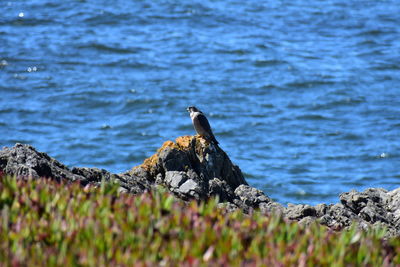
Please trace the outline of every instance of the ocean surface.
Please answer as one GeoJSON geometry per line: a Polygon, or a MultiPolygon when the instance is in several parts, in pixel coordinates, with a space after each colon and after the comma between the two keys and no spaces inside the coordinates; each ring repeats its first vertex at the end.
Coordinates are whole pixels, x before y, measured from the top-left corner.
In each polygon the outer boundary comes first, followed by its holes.
{"type": "Polygon", "coordinates": [[[69,166],[83,166],[103,168],[113,172],[124,172],[150,156],[167,140],[195,133],[185,107],[195,105],[207,115],[220,145],[243,171],[248,182],[281,203],[337,203],[339,193],[355,189],[359,191],[369,187],[380,187],[391,190],[400,186],[400,0],[361,1],[341,0],[221,1],[85,1],[5,0],[0,3],[0,146],[12,146],[17,142],[30,144],[69,166]]]}

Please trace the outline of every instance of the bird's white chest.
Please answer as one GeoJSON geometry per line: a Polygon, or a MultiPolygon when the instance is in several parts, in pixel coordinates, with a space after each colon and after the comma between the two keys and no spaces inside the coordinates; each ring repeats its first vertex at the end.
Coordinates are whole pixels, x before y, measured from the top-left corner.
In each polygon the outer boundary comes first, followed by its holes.
{"type": "Polygon", "coordinates": [[[198,112],[192,112],[191,111],[190,116],[192,120],[192,122],[195,118],[196,117],[201,114],[198,112]]]}

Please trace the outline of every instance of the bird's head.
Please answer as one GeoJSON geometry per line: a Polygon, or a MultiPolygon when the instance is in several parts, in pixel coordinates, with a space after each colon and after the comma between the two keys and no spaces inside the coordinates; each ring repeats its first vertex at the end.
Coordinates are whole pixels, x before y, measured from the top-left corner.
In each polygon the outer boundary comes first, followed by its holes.
{"type": "Polygon", "coordinates": [[[186,109],[189,113],[197,112],[200,112],[196,107],[192,106],[191,106],[186,109]]]}

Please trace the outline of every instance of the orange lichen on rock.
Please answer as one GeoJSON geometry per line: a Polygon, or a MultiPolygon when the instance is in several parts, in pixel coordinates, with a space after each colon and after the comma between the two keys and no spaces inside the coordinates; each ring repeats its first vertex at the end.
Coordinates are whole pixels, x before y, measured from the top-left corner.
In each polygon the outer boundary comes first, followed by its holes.
{"type": "Polygon", "coordinates": [[[165,142],[164,142],[162,146],[157,150],[157,153],[159,153],[164,150],[164,149],[168,147],[173,148],[178,148],[175,143],[169,140],[165,142]]]}
{"type": "Polygon", "coordinates": [[[176,142],[177,146],[181,149],[188,149],[190,146],[191,140],[195,137],[191,136],[181,136],[177,138],[176,137],[176,142]]]}
{"type": "Polygon", "coordinates": [[[158,152],[154,154],[148,158],[146,158],[142,164],[138,166],[133,167],[133,169],[131,170],[141,167],[149,171],[158,163],[159,156],[158,156],[161,151],[168,147],[174,148],[178,148],[178,147],[174,142],[167,140],[169,141],[164,142],[162,146],[156,151],[158,152]]]}
{"type": "Polygon", "coordinates": [[[138,166],[137,166],[133,168],[141,167],[147,170],[149,170],[154,166],[157,164],[158,160],[158,153],[155,153],[155,154],[148,158],[146,158],[142,164],[138,166]]]}
{"type": "Polygon", "coordinates": [[[194,139],[195,143],[195,151],[198,153],[202,154],[202,149],[206,144],[207,146],[208,142],[200,136],[196,135],[197,136],[181,136],[177,138],[176,139],[174,144],[174,142],[169,140],[163,143],[163,144],[157,151],[157,152],[150,157],[145,159],[143,163],[141,165],[133,167],[132,170],[134,170],[141,167],[148,171],[151,171],[157,164],[159,160],[159,154],[164,150],[169,147],[169,148],[181,150],[187,150],[191,149],[191,144],[194,139]]]}

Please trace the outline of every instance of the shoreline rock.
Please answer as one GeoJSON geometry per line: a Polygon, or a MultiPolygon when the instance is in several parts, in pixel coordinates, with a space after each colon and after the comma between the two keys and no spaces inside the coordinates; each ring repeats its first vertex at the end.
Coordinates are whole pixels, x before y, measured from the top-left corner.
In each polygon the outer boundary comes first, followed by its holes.
{"type": "Polygon", "coordinates": [[[229,210],[241,209],[248,213],[258,209],[262,214],[278,213],[290,221],[297,221],[301,224],[307,225],[315,221],[333,230],[341,230],[346,229],[356,222],[359,228],[364,229],[379,227],[385,227],[387,231],[386,237],[400,236],[400,188],[390,191],[379,188],[370,188],[362,192],[352,191],[339,194],[340,203],[327,205],[322,203],[315,206],[301,204],[284,206],[273,201],[260,190],[248,185],[239,167],[233,164],[226,153],[219,147],[209,143],[197,136],[184,136],[176,138],[176,142],[168,141],[152,156],[144,160],[143,164],[139,165],[124,173],[114,174],[103,169],[82,167],[69,168],[55,159],[29,145],[23,144],[17,144],[11,148],[4,147],[0,152],[0,172],[18,177],[31,177],[37,179],[41,177],[47,177],[60,181],[64,180],[70,182],[78,181],[84,186],[90,184],[99,185],[102,180],[118,182],[120,191],[135,194],[139,194],[150,190],[157,185],[162,185],[177,197],[186,201],[191,199],[204,200],[212,196],[218,196],[221,204],[229,210]]]}

